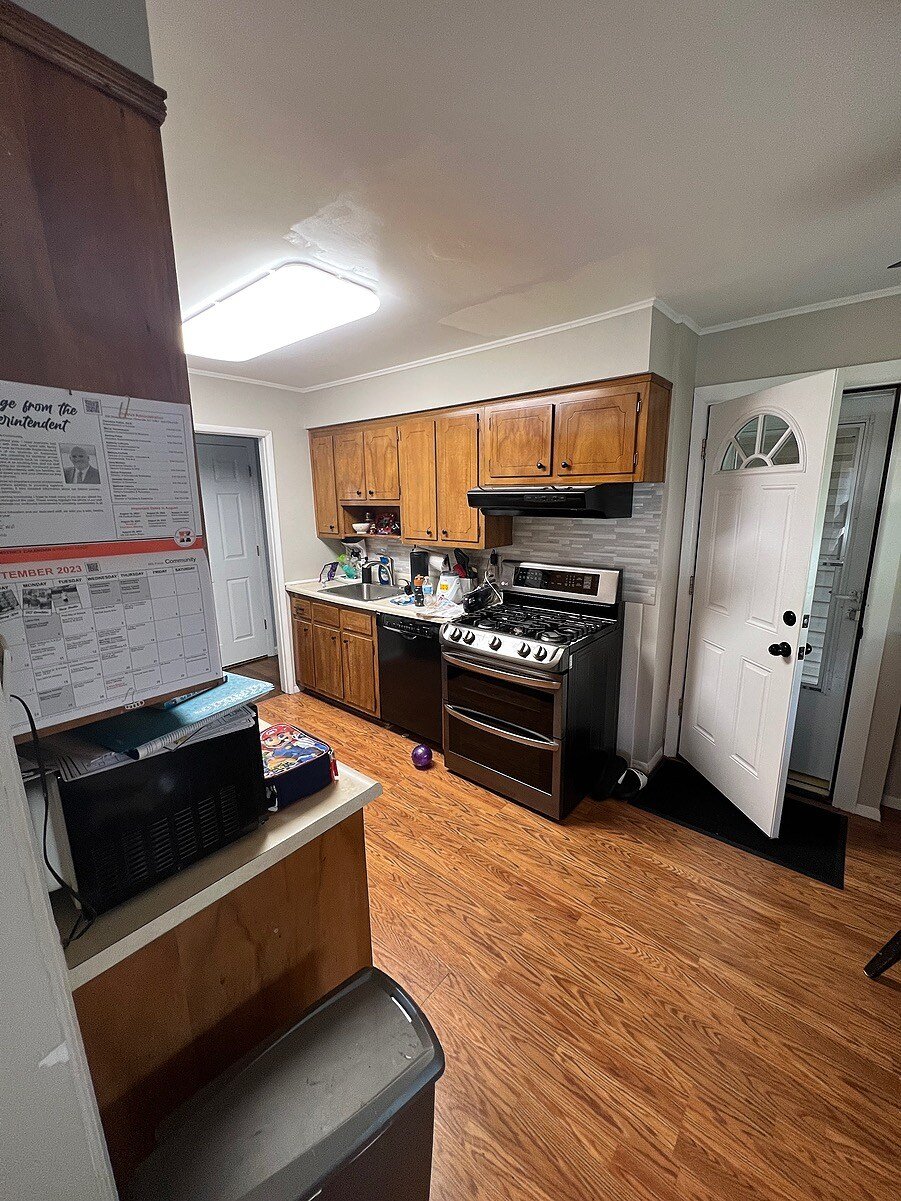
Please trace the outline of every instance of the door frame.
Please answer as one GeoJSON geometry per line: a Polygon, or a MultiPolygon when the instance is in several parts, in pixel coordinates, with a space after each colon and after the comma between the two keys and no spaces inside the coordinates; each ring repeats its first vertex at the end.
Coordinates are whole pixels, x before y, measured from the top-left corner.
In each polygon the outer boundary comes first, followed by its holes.
{"type": "MultiPolygon", "coordinates": [[[[867,795],[881,798],[901,706],[894,683],[901,653],[893,649],[889,634],[901,614],[901,600],[894,598],[901,544],[901,455],[891,453],[899,446],[899,421],[889,446],[890,465],[878,523],[867,598],[867,609],[860,638],[833,789],[832,803],[838,808],[879,820],[880,807],[865,803],[867,795]]],[[[700,518],[703,468],[702,446],[706,433],[709,408],[715,404],[819,372],[802,373],[698,387],[694,392],[671,667],[668,693],[664,755],[677,755],[681,723],[679,706],[685,687],[691,612],[689,581],[694,571],[700,518]]],[[[897,385],[901,380],[901,358],[885,362],[837,369],[837,388],[842,395],[846,390],[897,385]]]]}
{"type": "Polygon", "coordinates": [[[269,430],[204,423],[195,423],[194,434],[206,434],[245,438],[257,442],[263,498],[264,534],[269,562],[270,590],[276,629],[277,654],[282,691],[288,694],[299,691],[294,679],[292,640],[289,610],[285,589],[285,577],[277,493],[273,431],[269,430]]]}

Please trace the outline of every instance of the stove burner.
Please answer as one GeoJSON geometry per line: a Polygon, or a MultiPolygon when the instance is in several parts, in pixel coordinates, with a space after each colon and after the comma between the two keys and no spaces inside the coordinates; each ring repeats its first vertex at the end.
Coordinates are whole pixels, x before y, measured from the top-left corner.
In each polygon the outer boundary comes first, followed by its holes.
{"type": "Polygon", "coordinates": [[[539,632],[537,636],[540,641],[549,643],[560,644],[565,643],[570,640],[571,635],[561,630],[548,629],[539,632]]]}

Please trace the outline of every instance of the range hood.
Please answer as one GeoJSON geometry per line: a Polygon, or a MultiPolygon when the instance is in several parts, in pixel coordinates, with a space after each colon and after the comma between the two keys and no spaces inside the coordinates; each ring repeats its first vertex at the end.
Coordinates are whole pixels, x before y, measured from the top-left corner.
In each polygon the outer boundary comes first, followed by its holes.
{"type": "Polygon", "coordinates": [[[541,516],[582,517],[600,519],[631,517],[633,484],[629,483],[595,485],[482,487],[469,490],[467,496],[469,505],[488,514],[522,516],[541,516]]]}

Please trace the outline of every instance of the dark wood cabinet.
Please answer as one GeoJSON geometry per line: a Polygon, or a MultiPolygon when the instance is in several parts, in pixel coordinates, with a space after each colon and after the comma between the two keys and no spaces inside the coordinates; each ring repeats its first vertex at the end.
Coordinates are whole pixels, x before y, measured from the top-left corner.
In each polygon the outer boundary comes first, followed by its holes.
{"type": "Polygon", "coordinates": [[[336,490],[335,467],[332,436],[328,433],[310,436],[310,450],[316,530],[320,536],[334,538],[340,536],[339,517],[336,490]]]}
{"type": "Polygon", "coordinates": [[[293,596],[291,602],[293,644],[296,682],[303,688],[337,700],[370,715],[378,716],[379,706],[376,625],[373,615],[363,609],[342,606],[332,603],[293,596]]]}
{"type": "Polygon", "coordinates": [[[603,476],[632,476],[636,463],[636,435],[640,396],[636,388],[620,391],[602,391],[592,398],[562,401],[554,406],[554,427],[555,447],[553,475],[562,481],[575,478],[581,482],[603,476]]]}
{"type": "Polygon", "coordinates": [[[335,434],[332,438],[333,448],[336,497],[338,502],[356,503],[363,504],[367,498],[366,489],[363,430],[358,427],[353,427],[335,434]]]}
{"type": "Polygon", "coordinates": [[[340,632],[336,627],[313,624],[313,649],[315,689],[337,699],[343,699],[344,692],[341,653],[340,632]]]}
{"type": "Polygon", "coordinates": [[[479,427],[479,412],[467,411],[436,419],[437,509],[439,539],[442,543],[457,546],[480,546],[481,512],[468,506],[467,491],[479,485],[478,449],[479,427]]]}
{"type": "Polygon", "coordinates": [[[363,430],[366,488],[366,499],[374,501],[398,501],[400,497],[398,454],[398,433],[396,424],[367,426],[363,430]]]}
{"type": "Polygon", "coordinates": [[[437,533],[436,422],[432,417],[409,419],[399,426],[399,461],[401,490],[403,499],[402,526],[404,537],[410,541],[435,541],[437,533]]]}
{"type": "Polygon", "coordinates": [[[533,478],[537,480],[551,475],[553,404],[526,405],[521,403],[512,405],[500,405],[487,408],[485,412],[485,427],[482,457],[483,465],[482,476],[485,481],[500,483],[513,479],[533,478]]]}
{"type": "Polygon", "coordinates": [[[342,659],[345,703],[355,708],[372,714],[376,713],[376,691],[375,642],[371,636],[343,630],[341,634],[342,646],[342,659]]]}
{"type": "Polygon", "coordinates": [[[298,686],[302,688],[315,688],[315,673],[313,643],[313,627],[311,622],[294,619],[292,625],[295,671],[295,679],[298,686]]]}

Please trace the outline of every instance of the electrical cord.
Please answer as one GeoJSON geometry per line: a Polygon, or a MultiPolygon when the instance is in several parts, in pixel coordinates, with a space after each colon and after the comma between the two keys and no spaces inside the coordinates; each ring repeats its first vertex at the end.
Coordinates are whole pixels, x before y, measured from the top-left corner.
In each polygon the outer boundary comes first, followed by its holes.
{"type": "Polygon", "coordinates": [[[62,939],[63,949],[84,935],[96,919],[96,913],[89,903],[57,873],[50,861],[48,853],[48,834],[50,801],[49,788],[41,744],[33,715],[27,703],[18,695],[10,694],[10,699],[18,701],[25,711],[30,729],[32,744],[41,782],[44,800],[44,810],[42,834],[42,852],[45,866],[54,879],[79,908],[79,912],[68,935],[62,939]]]}

